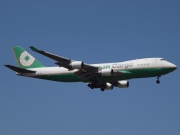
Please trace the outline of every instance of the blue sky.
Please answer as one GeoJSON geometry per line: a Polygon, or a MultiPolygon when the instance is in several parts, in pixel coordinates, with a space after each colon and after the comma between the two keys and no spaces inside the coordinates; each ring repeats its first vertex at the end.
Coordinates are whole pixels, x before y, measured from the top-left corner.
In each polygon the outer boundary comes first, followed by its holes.
{"type": "Polygon", "coordinates": [[[161,85],[155,84],[156,78],[138,79],[130,80],[130,87],[127,89],[120,89],[116,88],[112,91],[91,90],[84,83],[65,83],[34,79],[16,76],[13,72],[2,65],[9,64],[16,65],[11,49],[11,46],[20,45],[45,65],[50,66],[54,66],[55,61],[42,56],[30,50],[28,46],[32,45],[50,52],[66,57],[77,60],[81,60],[87,63],[116,62],[139,58],[154,57],[162,57],[175,64],[180,68],[180,52],[180,0],[153,0],[149,1],[143,0],[86,1],[61,1],[57,0],[47,1],[41,1],[39,0],[30,2],[17,0],[0,0],[0,39],[1,47],[0,51],[1,57],[1,66],[0,105],[1,109],[0,114],[0,134],[7,135],[47,135],[51,134],[56,135],[62,134],[67,135],[75,134],[80,135],[110,135],[114,134],[135,135],[158,135],[160,134],[167,135],[171,134],[176,135],[180,134],[180,85],[179,77],[180,73],[178,69],[170,74],[161,77],[161,85]]]}

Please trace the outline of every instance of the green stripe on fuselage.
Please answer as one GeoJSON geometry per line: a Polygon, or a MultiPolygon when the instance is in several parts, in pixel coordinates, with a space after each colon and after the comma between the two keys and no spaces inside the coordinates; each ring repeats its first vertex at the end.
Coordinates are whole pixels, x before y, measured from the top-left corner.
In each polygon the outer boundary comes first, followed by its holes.
{"type": "MultiPolygon", "coordinates": [[[[127,80],[135,78],[143,78],[159,76],[172,72],[175,69],[169,68],[141,68],[139,69],[123,69],[122,71],[126,72],[125,73],[118,76],[101,76],[99,79],[99,81],[104,82],[112,82],[122,80],[127,80]]],[[[92,80],[88,80],[86,81],[84,80],[78,76],[72,73],[68,73],[70,74],[60,74],[54,75],[42,76],[34,77],[36,78],[48,80],[63,82],[88,82],[92,80]]],[[[119,71],[121,71],[120,69],[119,71]]]]}
{"type": "Polygon", "coordinates": [[[79,77],[76,75],[72,73],[68,74],[59,74],[55,75],[41,76],[34,77],[36,78],[48,80],[54,81],[65,82],[83,82],[83,80],[79,77]]]}

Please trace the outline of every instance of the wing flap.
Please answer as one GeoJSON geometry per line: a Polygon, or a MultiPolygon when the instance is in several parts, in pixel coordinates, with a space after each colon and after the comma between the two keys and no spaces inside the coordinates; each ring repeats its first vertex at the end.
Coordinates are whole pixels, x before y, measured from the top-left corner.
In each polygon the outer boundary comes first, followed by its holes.
{"type": "Polygon", "coordinates": [[[86,81],[87,80],[95,76],[95,73],[91,72],[87,72],[87,71],[80,69],[82,70],[78,70],[78,71],[74,73],[77,75],[81,78],[86,81]]]}
{"type": "Polygon", "coordinates": [[[84,63],[83,69],[87,71],[88,72],[98,72],[98,67],[93,66],[89,64],[84,63]]]}

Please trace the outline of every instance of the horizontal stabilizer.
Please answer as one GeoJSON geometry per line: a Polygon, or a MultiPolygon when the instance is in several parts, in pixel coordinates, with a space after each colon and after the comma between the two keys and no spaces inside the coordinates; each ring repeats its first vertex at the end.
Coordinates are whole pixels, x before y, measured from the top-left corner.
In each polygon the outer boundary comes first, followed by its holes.
{"type": "Polygon", "coordinates": [[[10,65],[3,65],[14,71],[20,73],[35,73],[36,71],[29,70],[17,67],[10,65]]]}

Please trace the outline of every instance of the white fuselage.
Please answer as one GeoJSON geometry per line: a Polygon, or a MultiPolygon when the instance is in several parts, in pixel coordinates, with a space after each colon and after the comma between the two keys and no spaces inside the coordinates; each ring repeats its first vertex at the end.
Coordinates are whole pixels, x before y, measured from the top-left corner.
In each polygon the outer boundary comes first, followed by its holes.
{"type": "MultiPolygon", "coordinates": [[[[108,63],[96,64],[91,64],[91,65],[99,67],[99,70],[106,69],[106,68],[110,68],[114,70],[114,71],[136,69],[156,68],[160,68],[159,69],[163,68],[167,68],[176,67],[175,65],[161,58],[146,58],[142,59],[139,59],[127,61],[121,62],[108,63]]],[[[29,73],[19,74],[17,73],[18,75],[34,77],[39,76],[43,76],[64,74],[71,74],[79,70],[78,69],[70,70],[69,70],[63,67],[43,67],[41,68],[30,68],[30,70],[35,71],[37,72],[35,73],[29,73]]]]}

